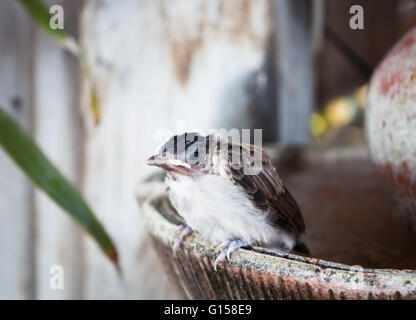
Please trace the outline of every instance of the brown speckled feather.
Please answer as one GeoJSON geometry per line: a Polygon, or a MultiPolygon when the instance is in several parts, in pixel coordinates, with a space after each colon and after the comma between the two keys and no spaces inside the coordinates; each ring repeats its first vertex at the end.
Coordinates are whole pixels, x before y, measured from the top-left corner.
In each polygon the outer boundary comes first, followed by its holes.
{"type": "Polygon", "coordinates": [[[290,232],[295,234],[297,237],[304,232],[305,226],[300,210],[296,202],[290,193],[284,186],[281,179],[267,154],[262,149],[262,169],[257,175],[244,175],[244,167],[253,165],[254,145],[234,145],[235,151],[239,149],[244,153],[246,157],[242,157],[240,163],[236,164],[232,164],[232,144],[228,144],[228,152],[226,156],[227,168],[225,175],[237,185],[241,186],[247,193],[249,197],[259,209],[267,211],[269,214],[270,223],[290,232]]]}

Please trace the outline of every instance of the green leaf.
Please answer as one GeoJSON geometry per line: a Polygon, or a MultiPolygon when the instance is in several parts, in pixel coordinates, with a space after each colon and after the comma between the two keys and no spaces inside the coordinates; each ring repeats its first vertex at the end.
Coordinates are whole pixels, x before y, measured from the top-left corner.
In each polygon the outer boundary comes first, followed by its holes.
{"type": "Polygon", "coordinates": [[[67,32],[63,29],[52,29],[49,24],[52,17],[48,9],[42,1],[38,0],[18,0],[25,8],[26,10],[31,16],[35,22],[49,34],[54,38],[59,41],[63,40],[68,37],[67,32]]]}
{"type": "Polygon", "coordinates": [[[85,201],[75,188],[65,179],[51,162],[46,157],[32,139],[16,121],[0,107],[0,144],[8,154],[35,184],[41,189],[62,208],[68,212],[72,218],[76,220],[97,242],[105,253],[115,264],[118,270],[118,257],[116,249],[110,238],[85,201]]]}

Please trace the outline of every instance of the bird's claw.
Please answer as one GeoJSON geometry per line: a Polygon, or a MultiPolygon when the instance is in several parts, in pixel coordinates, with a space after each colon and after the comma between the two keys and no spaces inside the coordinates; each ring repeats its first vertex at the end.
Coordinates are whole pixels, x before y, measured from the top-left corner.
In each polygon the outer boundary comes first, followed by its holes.
{"type": "Polygon", "coordinates": [[[225,241],[221,243],[217,246],[217,250],[222,250],[226,249],[229,245],[230,243],[229,239],[228,241],[225,241]]]}
{"type": "Polygon", "coordinates": [[[180,247],[186,237],[192,233],[193,231],[191,227],[183,225],[182,225],[178,227],[178,231],[180,231],[180,235],[179,236],[172,247],[173,254],[176,254],[177,249],[180,247]]]}
{"type": "Polygon", "coordinates": [[[231,240],[223,242],[216,248],[222,250],[221,252],[216,259],[214,263],[214,270],[217,271],[217,266],[220,262],[224,261],[227,256],[228,261],[229,260],[231,259],[231,254],[239,248],[244,247],[249,245],[246,241],[242,240],[231,240]]]}

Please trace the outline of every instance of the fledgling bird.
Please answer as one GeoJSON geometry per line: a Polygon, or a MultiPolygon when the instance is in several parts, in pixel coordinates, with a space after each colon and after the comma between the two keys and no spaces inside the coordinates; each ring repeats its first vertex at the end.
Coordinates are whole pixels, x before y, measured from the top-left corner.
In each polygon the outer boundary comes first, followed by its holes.
{"type": "Polygon", "coordinates": [[[165,181],[168,187],[168,196],[173,206],[184,219],[187,226],[180,226],[181,232],[173,247],[174,253],[185,238],[194,231],[198,232],[217,246],[221,251],[214,264],[215,271],[218,264],[240,247],[259,246],[279,249],[286,252],[291,251],[297,244],[307,250],[300,240],[300,235],[304,232],[305,226],[300,210],[296,202],[284,185],[269,157],[264,150],[253,145],[236,143],[225,138],[213,134],[206,136],[195,133],[186,133],[179,136],[173,136],[164,144],[158,152],[147,160],[148,165],[157,166],[168,172],[165,181]],[[255,151],[260,153],[260,166],[254,174],[245,172],[255,169],[255,151]]]}

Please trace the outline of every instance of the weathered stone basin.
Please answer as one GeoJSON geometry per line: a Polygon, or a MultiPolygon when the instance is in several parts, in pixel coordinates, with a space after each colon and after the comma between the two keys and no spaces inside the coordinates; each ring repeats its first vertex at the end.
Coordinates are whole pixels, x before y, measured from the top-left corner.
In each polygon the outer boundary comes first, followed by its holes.
{"type": "Polygon", "coordinates": [[[304,216],[307,228],[305,240],[311,251],[311,258],[259,248],[241,249],[233,254],[231,261],[218,265],[218,273],[213,268],[213,263],[218,253],[213,246],[198,234],[190,236],[174,257],[171,247],[178,234],[176,226],[181,221],[167,200],[160,178],[145,182],[139,188],[138,197],[146,225],[155,248],[172,282],[184,297],[195,299],[416,299],[416,271],[410,269],[416,269],[416,235],[392,216],[388,187],[385,180],[378,172],[370,160],[364,148],[320,150],[276,147],[272,149],[278,169],[287,186],[299,203],[304,216]]]}

